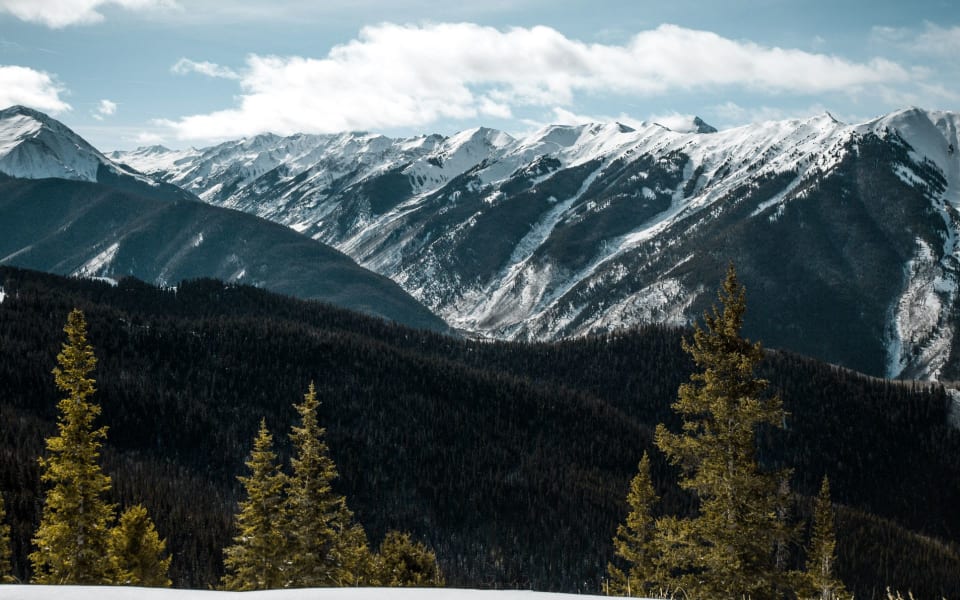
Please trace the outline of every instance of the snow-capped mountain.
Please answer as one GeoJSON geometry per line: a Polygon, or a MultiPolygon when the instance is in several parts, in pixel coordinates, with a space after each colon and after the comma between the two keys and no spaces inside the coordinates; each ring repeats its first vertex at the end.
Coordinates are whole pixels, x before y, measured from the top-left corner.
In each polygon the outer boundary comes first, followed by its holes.
{"type": "Polygon", "coordinates": [[[58,121],[38,111],[22,106],[13,106],[0,111],[0,172],[13,177],[29,179],[56,178],[77,181],[102,183],[150,197],[163,198],[196,199],[174,186],[162,184],[130,168],[112,161],[74,132],[58,121]]]}
{"type": "Polygon", "coordinates": [[[214,204],[233,207],[280,222],[340,249],[368,268],[390,277],[457,328],[488,336],[518,339],[552,339],[649,322],[688,323],[710,305],[726,264],[733,259],[749,290],[748,334],[771,346],[787,348],[879,375],[934,378],[960,375],[960,358],[955,353],[960,176],[958,114],[908,109],[862,124],[843,124],[827,113],[807,119],[762,123],[720,132],[699,120],[677,132],[651,122],[635,129],[617,123],[546,127],[521,139],[483,128],[454,135],[395,139],[360,133],[325,136],[264,136],[186,152],[143,150],[111,155],[163,181],[179,185],[214,204]]]}
{"type": "Polygon", "coordinates": [[[207,277],[255,285],[286,294],[324,301],[418,327],[446,331],[446,325],[389,279],[366,270],[339,251],[275,223],[247,214],[209,205],[175,185],[157,182],[130,168],[113,162],[61,123],[41,113],[19,106],[0,111],[0,263],[69,275],[115,279],[128,275],[161,285],[175,285],[184,279],[207,277]]]}

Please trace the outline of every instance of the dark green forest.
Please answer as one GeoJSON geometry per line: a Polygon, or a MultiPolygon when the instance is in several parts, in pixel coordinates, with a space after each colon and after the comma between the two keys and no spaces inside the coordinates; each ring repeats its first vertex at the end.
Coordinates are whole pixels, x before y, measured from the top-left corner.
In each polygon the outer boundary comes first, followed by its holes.
{"type": "MultiPolygon", "coordinates": [[[[30,539],[39,520],[42,496],[37,459],[54,427],[58,395],[51,376],[67,313],[76,306],[85,312],[97,359],[97,398],[104,410],[98,422],[109,427],[102,466],[113,479],[113,501],[125,506],[143,502],[174,555],[170,573],[175,585],[203,588],[216,584],[223,573],[222,549],[231,542],[231,519],[241,492],[237,480],[262,416],[273,431],[285,431],[309,382],[315,380],[328,442],[341,477],[335,482],[376,546],[390,529],[408,531],[435,550],[449,585],[599,592],[613,551],[612,537],[627,511],[625,495],[643,450],[650,452],[653,479],[665,513],[690,511],[694,502],[675,486],[676,474],[651,443],[656,423],[678,426],[670,405],[694,366],[681,348],[683,330],[653,325],[614,335],[545,344],[470,341],[406,328],[331,307],[210,280],[184,282],[175,290],[164,290],[127,278],[116,286],[0,267],[0,284],[7,296],[0,306],[0,487],[12,529],[14,574],[26,580],[30,539]]],[[[793,466],[794,519],[808,522],[823,475],[829,476],[837,513],[838,573],[858,599],[885,597],[885,588],[913,591],[918,598],[960,597],[960,433],[948,425],[949,398],[940,386],[879,380],[787,353],[767,351],[761,370],[789,413],[785,429],[761,434],[759,458],[766,467],[793,466]]],[[[288,439],[277,436],[279,454],[289,455],[288,439]]],[[[802,542],[798,539],[793,560],[802,563],[802,542]]]]}

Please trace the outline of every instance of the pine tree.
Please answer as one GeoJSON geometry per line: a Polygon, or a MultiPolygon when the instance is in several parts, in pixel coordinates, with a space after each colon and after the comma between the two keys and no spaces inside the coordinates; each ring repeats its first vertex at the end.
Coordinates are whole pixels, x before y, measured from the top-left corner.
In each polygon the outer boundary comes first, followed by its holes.
{"type": "Polygon", "coordinates": [[[391,530],[385,537],[375,558],[375,575],[379,585],[391,587],[443,587],[444,581],[435,554],[422,543],[412,541],[410,534],[391,530]]]}
{"type": "Polygon", "coordinates": [[[668,555],[664,559],[686,573],[675,582],[691,597],[767,599],[780,596],[786,586],[786,575],[775,567],[776,546],[786,537],[782,513],[781,482],[789,478],[789,471],[764,472],[756,459],[756,438],[759,427],[783,427],[786,414],[778,397],[763,398],[767,382],[755,376],[755,369],[762,357],[761,347],[740,337],[745,309],[745,292],[731,264],[719,295],[721,307],[704,314],[706,329],[696,326],[692,342],[683,342],[699,369],[679,390],[678,399],[672,406],[682,419],[682,432],[672,434],[662,424],[657,427],[656,444],[674,465],[681,467],[680,487],[694,493],[699,502],[699,515],[691,519],[664,519],[657,522],[658,534],[668,555]]]}
{"type": "Polygon", "coordinates": [[[238,477],[246,492],[246,499],[240,502],[239,510],[234,519],[237,534],[234,538],[234,544],[226,549],[224,562],[227,573],[223,576],[223,584],[226,589],[240,591],[282,588],[285,583],[285,563],[288,559],[283,525],[286,521],[284,491],[287,479],[280,469],[273,447],[273,439],[263,418],[249,460],[245,463],[250,470],[249,477],[238,477]]]}
{"type": "Polygon", "coordinates": [[[12,573],[11,554],[10,525],[6,523],[6,516],[3,495],[0,493],[0,583],[15,583],[16,581],[12,573]]]}
{"type": "Polygon", "coordinates": [[[369,552],[365,534],[360,526],[356,524],[344,498],[334,493],[332,483],[337,476],[336,468],[324,439],[325,429],[319,426],[317,413],[319,405],[314,385],[311,383],[302,403],[294,406],[301,417],[301,426],[293,428],[291,436],[294,452],[288,498],[287,536],[290,541],[290,566],[286,581],[286,587],[352,586],[362,584],[369,569],[369,552]]]}
{"type": "Polygon", "coordinates": [[[40,525],[33,539],[36,551],[30,554],[35,583],[52,584],[101,584],[114,582],[116,567],[109,551],[110,527],[115,517],[115,507],[104,500],[103,495],[110,489],[111,481],[97,464],[100,447],[106,436],[107,427],[93,428],[93,423],[102,408],[89,398],[95,391],[95,381],[89,376],[97,363],[93,350],[87,341],[86,323],[82,312],[75,309],[70,313],[64,331],[68,338],[57,358],[59,366],[53,370],[56,386],[67,395],[59,402],[58,435],[46,440],[48,456],[40,459],[41,480],[52,485],[45,498],[40,525]]]}
{"type": "Polygon", "coordinates": [[[835,575],[836,549],[833,508],[830,497],[829,480],[825,475],[816,501],[812,536],[806,563],[806,573],[813,597],[822,600],[835,600],[846,597],[847,593],[843,584],[835,575]]]}
{"type": "Polygon", "coordinates": [[[172,583],[168,575],[171,557],[162,557],[166,552],[166,541],[161,539],[145,507],[138,504],[127,509],[121,516],[118,525],[110,532],[111,551],[117,563],[118,575],[115,583],[153,587],[170,587],[172,583]]]}
{"type": "Polygon", "coordinates": [[[659,554],[655,546],[655,523],[652,513],[653,506],[660,500],[655,493],[650,473],[650,463],[648,455],[645,451],[638,466],[638,472],[631,482],[627,498],[627,502],[631,509],[624,524],[619,525],[613,541],[616,555],[629,565],[626,573],[612,564],[607,565],[610,580],[608,592],[613,595],[640,596],[652,597],[660,592],[659,569],[659,554]]]}

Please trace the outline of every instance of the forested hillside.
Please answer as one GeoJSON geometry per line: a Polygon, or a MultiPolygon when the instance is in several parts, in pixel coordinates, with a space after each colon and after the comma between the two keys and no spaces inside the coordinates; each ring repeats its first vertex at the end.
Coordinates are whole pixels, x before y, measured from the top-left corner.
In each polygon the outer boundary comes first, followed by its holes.
{"type": "MultiPolygon", "coordinates": [[[[376,545],[388,529],[408,530],[434,548],[449,584],[595,592],[601,589],[616,527],[626,514],[625,493],[643,450],[651,451],[653,478],[666,511],[689,508],[692,502],[671,484],[677,477],[650,443],[655,424],[677,425],[670,404],[693,366],[680,348],[681,331],[656,325],[617,335],[546,344],[472,342],[409,329],[320,304],[290,299],[252,288],[202,280],[164,291],[128,278],[115,287],[96,281],[74,280],[3,267],[0,278],[0,486],[13,532],[15,573],[24,578],[30,541],[39,519],[41,490],[36,459],[53,427],[57,394],[51,374],[67,313],[76,306],[84,311],[97,358],[97,397],[104,410],[99,422],[110,427],[103,469],[114,478],[114,500],[124,505],[144,502],[174,554],[171,573],[175,586],[207,587],[218,581],[239,489],[237,480],[262,416],[273,431],[286,431],[295,418],[293,407],[313,380],[322,401],[321,416],[340,475],[338,485],[376,545]]],[[[879,598],[889,586],[927,597],[960,596],[960,434],[948,425],[949,398],[941,388],[876,380],[793,355],[768,352],[762,372],[790,412],[785,432],[763,435],[760,459],[767,465],[794,466],[795,516],[807,518],[823,474],[829,476],[838,513],[839,574],[858,598],[879,598]]],[[[278,434],[281,455],[290,452],[287,438],[278,434]]]]}

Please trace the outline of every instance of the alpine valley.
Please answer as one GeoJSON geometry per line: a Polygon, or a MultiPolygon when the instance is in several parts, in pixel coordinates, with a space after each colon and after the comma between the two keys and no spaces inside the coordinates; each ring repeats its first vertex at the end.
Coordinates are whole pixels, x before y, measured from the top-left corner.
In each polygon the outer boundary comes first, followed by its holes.
{"type": "Polygon", "coordinates": [[[238,209],[281,223],[340,250],[365,267],[390,278],[455,328],[476,336],[522,340],[551,340],[652,322],[688,324],[715,300],[713,292],[729,261],[734,261],[751,299],[744,333],[749,337],[878,376],[947,380],[960,376],[957,328],[960,179],[960,114],[908,108],[861,124],[842,124],[827,113],[807,119],[761,123],[719,132],[698,118],[678,132],[651,122],[635,129],[618,123],[547,127],[521,138],[481,127],[454,135],[394,139],[371,134],[260,136],[197,150],[175,151],[156,146],[111,154],[112,159],[187,191],[216,206],[238,209]]]}

